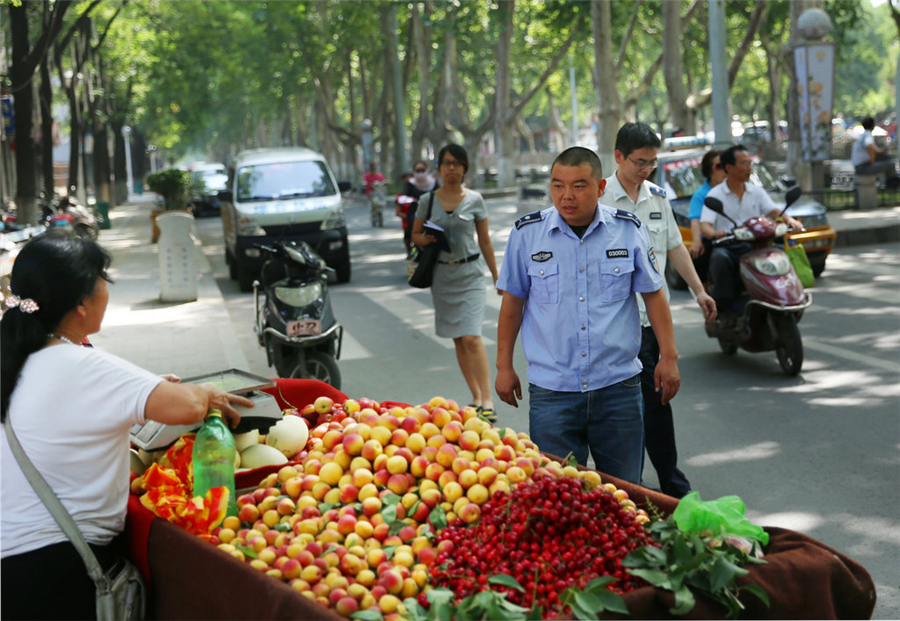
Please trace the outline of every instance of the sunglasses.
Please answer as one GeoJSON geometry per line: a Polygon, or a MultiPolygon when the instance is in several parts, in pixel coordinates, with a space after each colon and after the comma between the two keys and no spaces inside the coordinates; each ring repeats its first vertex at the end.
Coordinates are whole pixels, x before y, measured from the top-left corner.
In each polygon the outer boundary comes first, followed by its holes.
{"type": "Polygon", "coordinates": [[[426,172],[426,169],[422,168],[424,169],[414,169],[414,172],[417,173],[422,173],[426,172]]]}

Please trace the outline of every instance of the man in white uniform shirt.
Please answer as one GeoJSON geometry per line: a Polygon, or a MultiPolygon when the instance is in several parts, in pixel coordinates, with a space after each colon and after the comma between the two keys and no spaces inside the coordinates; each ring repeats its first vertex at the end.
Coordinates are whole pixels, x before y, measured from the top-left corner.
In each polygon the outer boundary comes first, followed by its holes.
{"type": "MultiPolygon", "coordinates": [[[[719,157],[726,173],[725,181],[711,189],[706,198],[716,198],[721,201],[727,218],[704,205],[701,217],[701,229],[704,236],[717,239],[727,235],[734,225],[732,220],[739,226],[752,217],[768,216],[773,219],[779,217],[780,211],[764,189],[749,182],[752,170],[752,158],[744,145],[736,145],[724,151],[719,157]]],[[[749,244],[741,243],[713,249],[710,259],[709,269],[714,285],[713,291],[720,313],[738,313],[739,278],[738,271],[740,257],[752,248],[749,244]]],[[[794,230],[803,230],[800,222],[785,213],[782,217],[783,221],[794,230]]]]}
{"type": "MultiPolygon", "coordinates": [[[[684,245],[665,190],[647,180],[658,164],[657,155],[661,142],[653,129],[643,123],[625,123],[618,132],[615,147],[616,172],[606,179],[606,191],[600,198],[601,204],[634,213],[646,229],[660,268],[660,273],[664,274],[668,258],[694,293],[707,321],[715,320],[716,313],[715,302],[705,291],[689,253],[684,245]]],[[[672,407],[669,403],[663,404],[654,386],[654,373],[660,354],[658,342],[648,320],[641,296],[637,296],[641,318],[642,336],[639,358],[642,364],[641,379],[644,410],[645,448],[657,473],[661,492],[679,498],[691,491],[690,482],[677,466],[677,455],[672,407]]],[[[667,286],[663,284],[665,295],[669,297],[667,286]]]]}

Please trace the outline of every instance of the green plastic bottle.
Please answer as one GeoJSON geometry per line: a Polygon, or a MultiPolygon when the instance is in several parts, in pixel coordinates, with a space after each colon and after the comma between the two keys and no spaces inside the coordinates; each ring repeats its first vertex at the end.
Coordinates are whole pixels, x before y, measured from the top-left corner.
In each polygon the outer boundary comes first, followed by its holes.
{"type": "Polygon", "coordinates": [[[224,486],[228,489],[227,515],[236,516],[238,512],[236,503],[234,463],[236,451],[233,435],[224,422],[220,410],[210,410],[203,425],[197,433],[192,451],[193,471],[193,495],[203,497],[211,488],[224,486]]]}

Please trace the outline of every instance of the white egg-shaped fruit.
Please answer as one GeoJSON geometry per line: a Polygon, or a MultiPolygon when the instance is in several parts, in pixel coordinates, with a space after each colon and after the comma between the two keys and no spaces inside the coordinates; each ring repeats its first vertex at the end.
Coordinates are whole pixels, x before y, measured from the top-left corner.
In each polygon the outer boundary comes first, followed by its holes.
{"type": "Polygon", "coordinates": [[[234,436],[236,450],[240,452],[251,445],[260,443],[260,435],[258,430],[254,429],[246,433],[238,434],[234,436]]]}
{"type": "Polygon", "coordinates": [[[279,465],[287,463],[287,457],[278,450],[270,446],[263,444],[254,444],[246,448],[240,453],[241,467],[252,469],[272,465],[279,465]]]}
{"type": "Polygon", "coordinates": [[[270,428],[266,438],[266,444],[278,450],[288,458],[292,457],[302,451],[306,446],[309,436],[309,430],[307,424],[302,418],[292,415],[287,415],[270,428]]]}

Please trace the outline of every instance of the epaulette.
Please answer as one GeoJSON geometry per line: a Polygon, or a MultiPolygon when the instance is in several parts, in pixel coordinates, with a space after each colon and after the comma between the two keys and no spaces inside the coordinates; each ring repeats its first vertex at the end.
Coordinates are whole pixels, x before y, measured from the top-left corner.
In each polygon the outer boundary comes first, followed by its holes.
{"type": "Polygon", "coordinates": [[[522,217],[515,221],[515,225],[516,229],[520,229],[521,227],[525,225],[542,221],[543,217],[543,213],[539,211],[524,215],[522,217]]]}
{"type": "Polygon", "coordinates": [[[630,220],[636,224],[640,229],[641,223],[638,217],[634,214],[630,212],[621,209],[617,209],[615,214],[617,218],[625,219],[630,220]]]}
{"type": "Polygon", "coordinates": [[[666,192],[664,189],[652,183],[648,183],[648,187],[651,193],[659,196],[663,198],[667,198],[666,192]]]}

